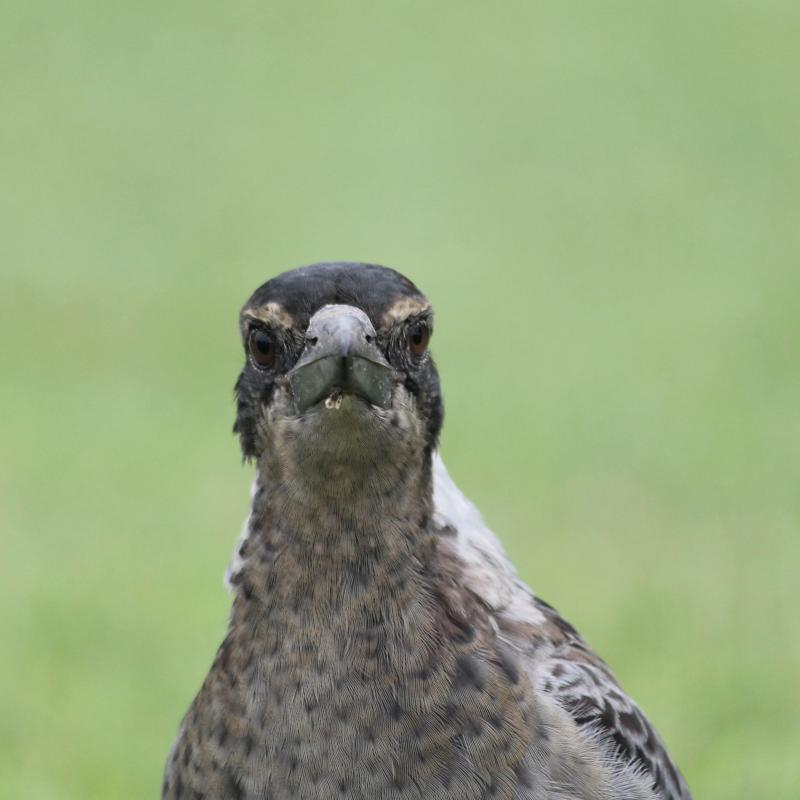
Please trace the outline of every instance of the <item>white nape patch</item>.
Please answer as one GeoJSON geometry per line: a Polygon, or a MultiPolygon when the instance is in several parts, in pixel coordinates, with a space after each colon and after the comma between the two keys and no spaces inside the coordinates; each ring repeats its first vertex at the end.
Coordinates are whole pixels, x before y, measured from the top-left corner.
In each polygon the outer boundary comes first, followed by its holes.
{"type": "Polygon", "coordinates": [[[434,515],[436,522],[442,525],[449,525],[456,529],[461,537],[466,541],[477,546],[483,546],[497,553],[505,561],[509,568],[513,569],[504,552],[500,541],[485,523],[480,513],[473,503],[466,498],[456,485],[449,474],[438,451],[433,454],[433,487],[434,515]]]}
{"type": "Polygon", "coordinates": [[[542,624],[545,620],[543,615],[532,602],[532,592],[518,577],[499,540],[486,524],[477,508],[460,491],[448,473],[440,454],[436,451],[433,462],[433,484],[434,518],[437,524],[451,527],[456,530],[455,543],[458,554],[466,565],[469,588],[494,610],[504,612],[518,619],[535,624],[542,624]]]}
{"type": "MultiPolygon", "coordinates": [[[[237,540],[233,553],[227,567],[224,577],[224,585],[229,592],[232,592],[234,588],[232,580],[235,575],[239,573],[243,566],[244,560],[240,554],[242,546],[249,536],[250,532],[250,523],[252,516],[252,509],[244,523],[239,537],[237,540]]],[[[257,491],[257,479],[254,479],[250,490],[251,507],[257,491]]]]}

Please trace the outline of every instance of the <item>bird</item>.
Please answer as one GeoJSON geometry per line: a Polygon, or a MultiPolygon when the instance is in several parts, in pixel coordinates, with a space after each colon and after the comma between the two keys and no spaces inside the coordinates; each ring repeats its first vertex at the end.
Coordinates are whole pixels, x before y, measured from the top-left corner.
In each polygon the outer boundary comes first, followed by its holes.
{"type": "Polygon", "coordinates": [[[247,300],[238,317],[245,361],[235,386],[237,433],[244,459],[256,466],[249,514],[226,575],[233,597],[226,633],[204,682],[182,720],[167,759],[162,788],[164,800],[265,800],[338,798],[580,800],[692,800],[688,786],[651,722],[620,686],[608,666],[561,615],[526,586],[475,506],[461,493],[445,468],[438,446],[444,415],[440,378],[429,347],[434,319],[430,302],[411,280],[391,268],[372,264],[327,262],[290,270],[268,280],[247,300]]]}

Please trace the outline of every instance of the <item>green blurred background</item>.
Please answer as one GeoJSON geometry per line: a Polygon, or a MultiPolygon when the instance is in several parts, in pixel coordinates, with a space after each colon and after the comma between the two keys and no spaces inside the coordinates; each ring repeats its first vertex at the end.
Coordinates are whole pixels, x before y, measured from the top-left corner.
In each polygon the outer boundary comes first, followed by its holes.
{"type": "Polygon", "coordinates": [[[232,389],[241,359],[236,313],[252,289],[280,270],[321,259],[371,260],[396,266],[420,284],[438,308],[434,348],[443,376],[448,413],[442,447],[451,471],[504,541],[524,577],[591,640],[659,727],[699,799],[800,797],[800,625],[797,608],[800,559],[800,157],[800,7],[796,2],[687,0],[590,3],[194,3],[6,2],[0,12],[0,535],[0,795],[5,798],[156,798],[168,744],[222,637],[229,605],[221,577],[247,507],[251,469],[242,466],[234,437],[232,389]]]}

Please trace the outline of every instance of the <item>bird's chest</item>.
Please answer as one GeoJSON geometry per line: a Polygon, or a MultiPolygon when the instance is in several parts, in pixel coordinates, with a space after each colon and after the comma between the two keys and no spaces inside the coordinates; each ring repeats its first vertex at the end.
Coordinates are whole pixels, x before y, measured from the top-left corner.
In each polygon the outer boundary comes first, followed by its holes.
{"type": "MultiPolygon", "coordinates": [[[[326,629],[307,630],[278,625],[258,633],[249,649],[243,644],[228,685],[219,695],[216,714],[224,714],[225,762],[247,797],[364,798],[379,797],[480,797],[493,787],[496,797],[516,797],[530,742],[529,700],[523,687],[481,651],[476,642],[444,643],[429,631],[393,630],[382,624],[345,629],[335,624],[326,629]]],[[[220,722],[203,726],[219,739],[220,722]]]]}

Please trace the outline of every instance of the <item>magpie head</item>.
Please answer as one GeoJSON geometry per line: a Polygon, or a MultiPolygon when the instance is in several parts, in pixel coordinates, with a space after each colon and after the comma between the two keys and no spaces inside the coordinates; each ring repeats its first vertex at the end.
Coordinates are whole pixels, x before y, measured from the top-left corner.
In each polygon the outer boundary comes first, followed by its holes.
{"type": "Polygon", "coordinates": [[[412,282],[394,270],[375,265],[337,262],[316,264],[283,273],[259,287],[243,307],[239,320],[246,361],[236,384],[237,414],[235,426],[245,458],[269,462],[272,470],[289,474],[304,473],[341,481],[347,475],[356,480],[387,482],[399,480],[401,471],[429,464],[443,420],[443,406],[438,374],[428,347],[434,324],[430,303],[412,282]]]}

